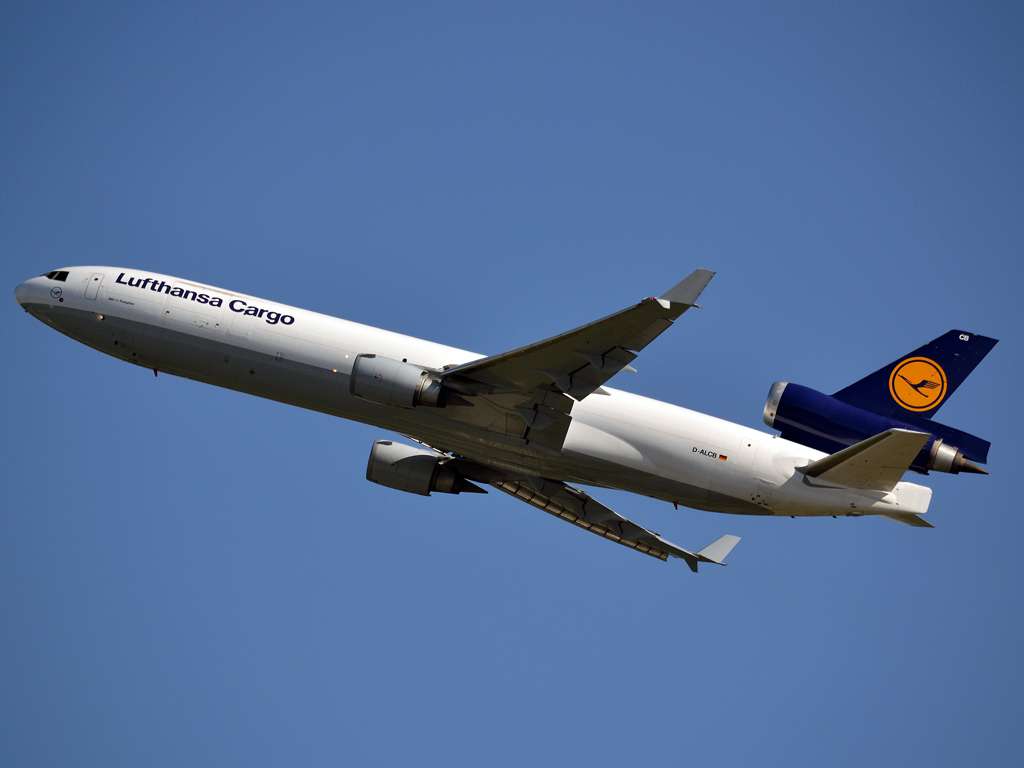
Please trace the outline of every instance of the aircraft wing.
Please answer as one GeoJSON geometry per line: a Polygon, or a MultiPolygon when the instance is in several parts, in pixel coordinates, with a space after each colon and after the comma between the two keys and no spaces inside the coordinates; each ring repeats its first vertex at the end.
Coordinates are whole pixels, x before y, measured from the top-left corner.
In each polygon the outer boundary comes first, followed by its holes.
{"type": "Polygon", "coordinates": [[[519,479],[508,478],[490,483],[493,487],[563,520],[615,542],[665,561],[671,556],[685,560],[693,572],[697,572],[699,561],[725,565],[724,559],[740,539],[731,535],[723,536],[707,547],[695,553],[681,548],[662,538],[656,533],[642,527],[623,517],[601,504],[579,489],[561,482],[534,477],[519,479]]]}
{"type": "Polygon", "coordinates": [[[715,273],[700,268],[659,298],[649,298],[632,307],[590,324],[534,344],[444,370],[440,375],[445,386],[479,409],[453,408],[452,418],[518,437],[551,450],[559,450],[567,432],[573,403],[595,393],[606,394],[600,386],[621,370],[634,370],[629,365],[641,351],[693,305],[715,273]]]}

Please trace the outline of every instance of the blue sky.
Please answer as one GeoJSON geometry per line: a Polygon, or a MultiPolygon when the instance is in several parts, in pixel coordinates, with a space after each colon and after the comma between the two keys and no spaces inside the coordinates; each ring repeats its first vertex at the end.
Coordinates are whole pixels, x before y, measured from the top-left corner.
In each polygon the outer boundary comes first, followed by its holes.
{"type": "Polygon", "coordinates": [[[11,765],[553,764],[585,766],[684,761],[723,765],[1017,765],[1022,749],[1024,534],[1015,455],[1024,429],[1020,402],[1024,147],[1022,15],[1017,4],[371,4],[5,4],[0,11],[0,269],[6,286],[62,265],[113,264],[177,275],[488,354],[540,339],[661,293],[698,266],[718,271],[701,304],[646,350],[616,386],[757,427],[770,383],[787,379],[831,393],[953,327],[1001,340],[940,414],[940,421],[993,441],[989,477],[932,475],[931,532],[877,520],[752,519],[703,513],[610,491],[599,499],[683,546],[700,547],[726,532],[743,536],[727,567],[692,573],[599,540],[502,495],[416,498],[366,483],[365,456],[382,431],[127,366],[52,332],[9,300],[0,315],[5,436],[0,451],[0,763],[11,765]]]}

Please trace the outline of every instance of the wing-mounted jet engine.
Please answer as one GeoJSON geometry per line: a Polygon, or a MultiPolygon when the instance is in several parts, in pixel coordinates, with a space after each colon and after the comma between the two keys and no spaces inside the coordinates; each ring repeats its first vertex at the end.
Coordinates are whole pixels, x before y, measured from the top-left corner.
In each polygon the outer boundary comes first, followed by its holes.
{"type": "Polygon", "coordinates": [[[433,492],[456,494],[463,492],[482,493],[486,491],[470,482],[462,473],[447,465],[446,457],[433,451],[384,440],[373,443],[368,463],[366,477],[372,482],[401,491],[428,496],[433,492]]]}
{"type": "Polygon", "coordinates": [[[944,335],[831,396],[797,384],[776,381],[771,387],[762,417],[767,426],[780,430],[782,438],[831,454],[891,429],[925,432],[931,435],[909,468],[924,475],[930,470],[955,474],[962,472],[988,474],[973,462],[986,463],[990,443],[972,435],[936,422],[930,419],[995,345],[997,340],[952,329],[944,335]]]}
{"type": "Polygon", "coordinates": [[[470,405],[467,401],[455,394],[450,385],[443,383],[435,373],[416,365],[372,354],[357,355],[354,362],[350,379],[350,393],[354,396],[382,404],[406,408],[424,407],[443,408],[449,405],[470,405]]]}

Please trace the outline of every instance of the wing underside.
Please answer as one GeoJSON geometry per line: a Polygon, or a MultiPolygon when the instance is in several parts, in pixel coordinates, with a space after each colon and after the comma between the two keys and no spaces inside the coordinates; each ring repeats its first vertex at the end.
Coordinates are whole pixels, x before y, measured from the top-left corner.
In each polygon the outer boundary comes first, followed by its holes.
{"type": "Polygon", "coordinates": [[[567,522],[622,545],[664,561],[671,557],[683,559],[695,573],[701,561],[724,565],[723,560],[740,539],[727,534],[699,552],[692,552],[681,548],[664,539],[659,535],[623,517],[592,498],[581,490],[561,482],[532,477],[508,479],[490,483],[493,487],[567,522]]]}

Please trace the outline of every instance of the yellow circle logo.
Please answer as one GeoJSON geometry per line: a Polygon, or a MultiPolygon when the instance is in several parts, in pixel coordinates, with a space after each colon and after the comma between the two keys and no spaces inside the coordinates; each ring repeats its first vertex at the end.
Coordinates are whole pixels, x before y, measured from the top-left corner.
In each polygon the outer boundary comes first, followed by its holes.
{"type": "Polygon", "coordinates": [[[947,391],[947,380],[944,372],[938,364],[928,358],[914,357],[902,361],[894,367],[889,380],[889,390],[893,398],[904,408],[911,411],[920,412],[930,410],[941,403],[947,391]]]}

